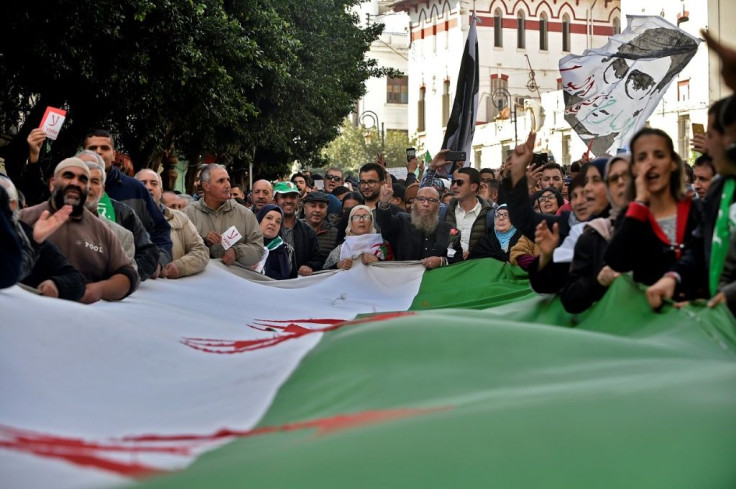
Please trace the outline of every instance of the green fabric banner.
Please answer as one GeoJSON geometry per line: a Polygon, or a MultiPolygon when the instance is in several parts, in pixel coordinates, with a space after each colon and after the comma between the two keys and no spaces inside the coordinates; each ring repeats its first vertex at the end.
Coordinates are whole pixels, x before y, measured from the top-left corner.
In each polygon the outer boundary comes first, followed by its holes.
{"type": "Polygon", "coordinates": [[[474,276],[463,275],[464,264],[427,273],[413,309],[434,309],[363,319],[325,334],[280,391],[259,427],[236,441],[202,456],[189,469],[141,484],[148,488],[313,487],[320,488],[373,487],[623,488],[732,488],[736,480],[736,322],[725,307],[690,306],[680,311],[667,306],[661,313],[651,312],[638,286],[625,277],[618,279],[602,301],[582,316],[569,316],[556,299],[530,297],[516,269],[488,261],[481,266],[468,266],[474,276]],[[490,309],[471,310],[492,304],[504,304],[490,309]]]}

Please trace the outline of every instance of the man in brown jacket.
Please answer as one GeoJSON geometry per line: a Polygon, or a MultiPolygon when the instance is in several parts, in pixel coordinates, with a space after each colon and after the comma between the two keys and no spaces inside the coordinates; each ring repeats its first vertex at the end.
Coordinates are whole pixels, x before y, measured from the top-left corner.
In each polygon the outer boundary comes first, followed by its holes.
{"type": "Polygon", "coordinates": [[[80,302],[91,303],[101,300],[120,300],[136,290],[139,282],[139,277],[131,261],[126,255],[120,243],[112,232],[94,215],[87,210],[84,205],[88,194],[89,171],[85,163],[77,158],[68,158],[59,163],[50,182],[52,194],[48,201],[23,210],[19,213],[19,219],[27,224],[32,225],[47,212],[52,214],[66,205],[72,205],[71,218],[49,237],[49,241],[57,245],[69,262],[83,274],[87,283],[85,293],[80,302]]]}

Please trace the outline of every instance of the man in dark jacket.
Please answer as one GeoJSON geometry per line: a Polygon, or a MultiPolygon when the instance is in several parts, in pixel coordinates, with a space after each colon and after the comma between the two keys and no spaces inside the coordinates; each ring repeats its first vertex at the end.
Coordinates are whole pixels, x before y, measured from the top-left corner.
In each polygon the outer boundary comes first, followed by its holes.
{"type": "Polygon", "coordinates": [[[460,232],[453,226],[444,222],[439,222],[439,195],[436,189],[432,187],[424,187],[419,190],[413,206],[411,215],[407,213],[400,213],[392,215],[389,204],[393,194],[392,182],[388,178],[381,187],[379,203],[376,208],[376,215],[383,237],[391,242],[396,260],[421,260],[423,265],[429,270],[462,260],[462,248],[460,242],[460,232]]]}
{"type": "Polygon", "coordinates": [[[158,263],[162,268],[171,261],[172,243],[170,236],[170,226],[144,186],[134,178],[126,176],[116,167],[112,164],[114,155],[114,144],[112,136],[109,132],[102,130],[96,130],[86,136],[83,143],[84,149],[94,151],[102,157],[105,163],[106,179],[105,190],[110,197],[127,205],[132,208],[140,219],[150,236],[151,241],[157,246],[159,255],[158,263]]]}
{"type": "Polygon", "coordinates": [[[279,182],[274,187],[274,202],[285,212],[280,232],[281,238],[292,246],[295,251],[298,274],[306,276],[310,275],[315,271],[321,270],[324,262],[320,255],[319,243],[315,231],[305,222],[297,219],[296,215],[299,204],[300,194],[298,188],[291,182],[279,182]]]}

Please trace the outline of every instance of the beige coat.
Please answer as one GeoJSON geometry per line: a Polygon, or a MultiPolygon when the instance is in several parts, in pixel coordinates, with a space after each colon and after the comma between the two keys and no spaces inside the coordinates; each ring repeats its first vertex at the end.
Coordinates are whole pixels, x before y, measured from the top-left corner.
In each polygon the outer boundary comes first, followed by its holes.
{"type": "Polygon", "coordinates": [[[209,262],[209,251],[198,233],[196,228],[187,215],[180,211],[163,207],[162,211],[171,228],[171,237],[173,245],[172,250],[172,262],[177,268],[181,277],[196,274],[203,270],[209,262]]]}
{"type": "MultiPolygon", "coordinates": [[[[250,266],[259,262],[264,251],[263,236],[258,222],[255,216],[250,210],[231,199],[222,204],[218,209],[213,209],[204,204],[204,199],[200,199],[194,203],[185,207],[184,211],[196,228],[199,235],[204,239],[210,231],[221,235],[233,225],[243,237],[232,247],[235,251],[237,262],[244,266],[250,266]]],[[[226,251],[220,243],[209,247],[210,258],[221,258],[226,251]]]]}

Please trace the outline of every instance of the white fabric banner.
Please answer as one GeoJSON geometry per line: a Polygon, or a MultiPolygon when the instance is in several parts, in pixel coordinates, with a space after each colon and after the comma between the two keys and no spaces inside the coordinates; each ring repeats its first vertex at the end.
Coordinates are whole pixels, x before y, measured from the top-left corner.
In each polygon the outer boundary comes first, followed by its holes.
{"type": "Polygon", "coordinates": [[[565,119],[595,155],[616,154],[618,149],[627,149],[629,141],[635,132],[643,127],[671,83],[696,53],[700,40],[675,26],[658,16],[636,16],[628,15],[628,26],[625,31],[610,38],[608,43],[600,48],[587,50],[581,55],[569,55],[562,58],[559,62],[565,106],[565,119]]]}
{"type": "Polygon", "coordinates": [[[424,269],[419,264],[397,263],[387,266],[355,266],[350,269],[282,282],[252,282],[226,270],[220,262],[212,262],[202,274],[184,279],[145,281],[137,292],[120,303],[101,302],[90,306],[38,296],[16,287],[0,291],[0,307],[3,312],[0,339],[0,488],[75,488],[111,486],[157,471],[177,470],[191,463],[197,455],[232,439],[233,433],[252,429],[267,410],[281,384],[288,378],[305,354],[317,344],[322,334],[308,331],[329,328],[360,313],[407,310],[417,292],[424,269]]]}
{"type": "Polygon", "coordinates": [[[346,236],[345,240],[341,247],[339,260],[343,260],[347,258],[356,258],[365,252],[374,255],[380,254],[380,247],[383,243],[384,239],[380,233],[376,234],[375,233],[358,236],[346,236]]]}

